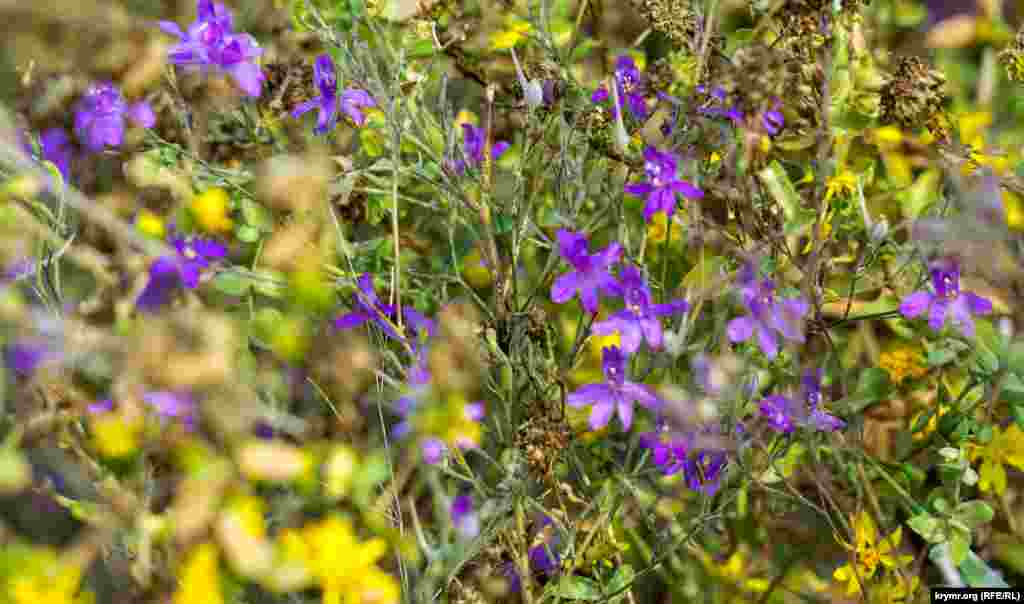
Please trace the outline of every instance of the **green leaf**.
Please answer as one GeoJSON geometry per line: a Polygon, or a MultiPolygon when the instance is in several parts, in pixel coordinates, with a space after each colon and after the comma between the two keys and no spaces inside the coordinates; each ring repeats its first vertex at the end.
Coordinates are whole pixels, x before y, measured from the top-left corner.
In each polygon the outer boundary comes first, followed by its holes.
{"type": "Polygon", "coordinates": [[[859,412],[865,408],[878,402],[887,396],[893,386],[886,371],[880,368],[869,368],[861,372],[857,387],[852,396],[833,403],[833,407],[843,415],[851,415],[859,412]]]}
{"type": "Polygon", "coordinates": [[[928,513],[922,513],[907,520],[907,525],[916,533],[930,543],[939,543],[946,540],[946,536],[942,521],[938,518],[928,513]]]}
{"type": "Polygon", "coordinates": [[[599,584],[595,581],[587,577],[576,575],[564,575],[558,583],[554,592],[560,597],[572,600],[596,601],[602,599],[602,593],[599,584]]]}
{"type": "Polygon", "coordinates": [[[975,500],[962,503],[956,507],[953,515],[971,529],[990,523],[994,515],[994,510],[986,502],[979,500],[975,500]]]}
{"type": "Polygon", "coordinates": [[[235,272],[228,271],[219,273],[215,276],[212,282],[214,288],[220,292],[230,296],[241,296],[247,293],[251,285],[251,280],[247,277],[235,272]]]}
{"type": "Polygon", "coordinates": [[[244,197],[241,202],[241,212],[246,225],[263,232],[269,232],[273,231],[274,221],[272,213],[266,208],[260,204],[244,197]]]}
{"type": "Polygon", "coordinates": [[[950,557],[954,564],[958,566],[963,562],[970,548],[970,544],[969,535],[965,536],[962,532],[957,531],[950,537],[948,542],[949,546],[949,551],[950,557]]]}
{"type": "Polygon", "coordinates": [[[782,206],[787,222],[794,220],[800,207],[800,197],[784,169],[778,161],[773,161],[769,166],[758,173],[759,177],[771,194],[782,206]]]}
{"type": "Polygon", "coordinates": [[[415,42],[409,46],[407,56],[411,59],[419,59],[431,57],[435,54],[435,49],[433,39],[422,39],[415,42]]]}
{"type": "Polygon", "coordinates": [[[632,583],[635,573],[633,567],[628,564],[622,564],[616,571],[610,580],[607,585],[607,591],[611,594],[624,592],[614,599],[618,600],[625,596],[625,589],[632,583]]]}
{"type": "Polygon", "coordinates": [[[236,227],[235,234],[240,241],[247,243],[256,243],[260,238],[260,231],[252,226],[245,224],[240,224],[236,227]]]}

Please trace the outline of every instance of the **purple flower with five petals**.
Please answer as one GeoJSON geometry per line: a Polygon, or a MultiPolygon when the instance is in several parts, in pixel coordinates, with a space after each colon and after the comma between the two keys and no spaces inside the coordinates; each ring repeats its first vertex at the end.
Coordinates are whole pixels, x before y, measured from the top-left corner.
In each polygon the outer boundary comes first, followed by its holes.
{"type": "Polygon", "coordinates": [[[210,0],[198,0],[197,19],[185,32],[175,23],[163,20],[159,24],[161,31],[178,38],[179,42],[169,50],[169,61],[173,64],[184,66],[188,69],[197,69],[204,72],[211,67],[216,67],[231,75],[242,90],[251,97],[260,96],[265,75],[254,60],[264,52],[250,34],[234,32],[231,14],[221,3],[215,3],[210,0]]]}
{"type": "MultiPolygon", "coordinates": [[[[633,116],[639,120],[644,120],[648,115],[645,96],[645,86],[642,73],[636,66],[634,59],[627,55],[617,57],[614,76],[618,97],[618,104],[617,111],[621,110],[624,105],[628,107],[633,116]]],[[[593,94],[590,100],[594,103],[603,103],[608,100],[610,95],[606,86],[602,85],[593,94]]]]}
{"type": "Polygon", "coordinates": [[[928,268],[935,293],[924,290],[918,291],[904,298],[900,306],[900,313],[907,318],[914,318],[927,312],[931,329],[940,332],[949,316],[964,336],[969,338],[973,337],[975,332],[973,316],[991,314],[993,307],[990,301],[971,292],[960,290],[960,269],[958,259],[950,257],[933,261],[928,268]]]}
{"type": "Polygon", "coordinates": [[[782,335],[784,339],[803,343],[804,337],[801,327],[801,320],[809,310],[808,304],[799,297],[781,300],[776,297],[775,282],[770,279],[757,280],[754,268],[748,265],[741,271],[740,280],[743,304],[750,314],[734,319],[727,324],[727,332],[731,342],[735,343],[745,341],[756,334],[760,348],[769,359],[774,359],[778,355],[779,343],[775,332],[782,335]]]}
{"type": "MultiPolygon", "coordinates": [[[[462,175],[468,166],[482,164],[484,157],[484,148],[486,141],[486,133],[483,128],[464,123],[461,127],[463,131],[463,150],[468,161],[460,157],[454,161],[453,168],[457,174],[462,175]]],[[[491,160],[496,160],[502,156],[511,145],[506,141],[495,141],[491,147],[491,160]]]]}
{"type": "Polygon", "coordinates": [[[144,128],[151,128],[155,123],[155,115],[148,103],[142,101],[129,105],[117,87],[111,82],[101,82],[91,86],[75,107],[74,127],[78,137],[89,151],[94,152],[102,151],[106,147],[117,148],[123,143],[126,117],[144,128]]]}
{"type": "Polygon", "coordinates": [[[663,418],[657,422],[655,430],[640,435],[640,446],[651,450],[653,463],[660,468],[663,474],[672,475],[682,471],[687,485],[690,489],[708,496],[714,495],[719,488],[722,475],[728,461],[727,451],[710,444],[719,440],[719,429],[712,424],[688,429],[684,431],[673,430],[663,418]]]}
{"type": "Polygon", "coordinates": [[[626,266],[621,273],[621,282],[622,294],[626,308],[611,315],[608,319],[595,323],[592,327],[593,334],[607,336],[619,331],[622,350],[628,354],[632,354],[638,350],[644,339],[653,350],[662,348],[663,332],[660,318],[687,311],[690,305],[683,299],[664,304],[653,304],[651,290],[644,281],[639,270],[633,266],[626,266]]]}
{"type": "Polygon", "coordinates": [[[637,196],[646,196],[647,200],[643,212],[645,219],[648,223],[656,212],[663,211],[670,219],[674,212],[677,192],[689,198],[700,199],[705,193],[690,183],[677,178],[677,158],[672,152],[660,152],[655,147],[649,146],[644,149],[646,182],[633,183],[625,185],[625,192],[637,196]]]}
{"type": "MultiPolygon", "coordinates": [[[[368,322],[374,322],[387,336],[400,341],[404,338],[398,334],[393,322],[396,317],[396,310],[394,305],[384,304],[375,292],[372,274],[365,273],[358,278],[358,290],[353,297],[354,305],[356,309],[335,319],[334,326],[338,329],[345,330],[358,327],[368,322]]],[[[423,315],[410,306],[403,306],[402,311],[408,325],[419,337],[436,335],[436,326],[434,322],[423,315]]]]}
{"type": "Polygon", "coordinates": [[[202,270],[208,268],[215,261],[226,257],[228,249],[225,245],[213,239],[197,237],[173,237],[171,241],[177,253],[176,257],[164,256],[156,259],[150,267],[148,281],[136,302],[136,306],[142,311],[151,311],[160,308],[170,300],[170,296],[177,288],[194,289],[198,287],[202,270]]]}
{"type": "Polygon", "coordinates": [[[587,236],[562,229],[557,235],[561,256],[575,269],[555,279],[551,292],[551,300],[558,304],[565,303],[578,293],[584,308],[591,313],[597,313],[599,306],[599,293],[603,292],[607,296],[622,296],[622,285],[608,271],[609,267],[618,262],[622,249],[620,244],[614,241],[603,250],[592,255],[588,253],[587,236]]]}
{"type": "Polygon", "coordinates": [[[362,126],[365,122],[365,116],[359,109],[364,106],[377,106],[371,95],[362,90],[350,89],[343,91],[340,100],[337,94],[337,82],[335,65],[328,54],[320,54],[314,62],[314,80],[320,92],[320,96],[302,103],[293,109],[291,116],[296,118],[317,107],[319,111],[318,120],[314,132],[321,135],[333,129],[337,120],[339,109],[345,113],[355,124],[362,126]]]}
{"type": "Polygon", "coordinates": [[[759,411],[768,421],[770,427],[777,432],[790,433],[799,425],[813,430],[832,432],[845,428],[845,421],[824,411],[821,407],[822,396],[821,389],[822,369],[806,370],[801,379],[800,393],[796,399],[781,395],[772,395],[761,401],[759,411]]]}
{"type": "Polygon", "coordinates": [[[607,382],[584,385],[567,396],[567,405],[577,408],[592,404],[590,419],[591,429],[596,430],[603,428],[608,424],[613,414],[617,412],[625,430],[629,430],[632,423],[634,400],[650,410],[661,406],[662,401],[648,386],[628,381],[625,374],[626,357],[617,346],[603,348],[602,369],[607,382]]]}

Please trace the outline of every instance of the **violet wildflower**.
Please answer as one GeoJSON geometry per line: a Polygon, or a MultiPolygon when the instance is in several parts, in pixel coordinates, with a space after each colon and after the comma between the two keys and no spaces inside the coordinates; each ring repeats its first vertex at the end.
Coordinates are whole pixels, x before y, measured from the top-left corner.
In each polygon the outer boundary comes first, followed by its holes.
{"type": "Polygon", "coordinates": [[[550,576],[556,573],[559,568],[559,548],[561,540],[550,517],[545,515],[540,518],[534,539],[535,544],[528,549],[528,554],[531,569],[535,572],[550,576]]]}
{"type": "Polygon", "coordinates": [[[453,499],[450,510],[450,515],[452,523],[459,535],[466,539],[471,539],[475,537],[479,534],[480,527],[479,516],[474,510],[472,496],[468,495],[460,495],[453,499]]]}
{"type": "MultiPolygon", "coordinates": [[[[396,308],[392,305],[383,303],[375,292],[372,274],[364,273],[358,278],[358,288],[353,297],[354,305],[356,309],[335,319],[334,324],[335,328],[345,330],[358,327],[368,322],[373,322],[387,335],[396,340],[402,341],[403,337],[399,335],[395,328],[393,321],[396,317],[396,308]]],[[[420,337],[436,335],[436,324],[411,307],[407,306],[402,309],[404,317],[412,330],[420,337]]]]}
{"type": "Polygon", "coordinates": [[[939,332],[946,323],[947,317],[951,317],[953,323],[957,325],[964,336],[973,337],[975,332],[973,315],[988,315],[993,311],[992,302],[969,291],[960,291],[960,267],[957,259],[951,257],[934,260],[929,267],[934,293],[924,290],[913,293],[902,300],[899,311],[905,318],[914,318],[927,312],[931,329],[939,332]]]}
{"type": "Polygon", "coordinates": [[[321,135],[333,129],[336,124],[339,108],[356,124],[362,126],[365,122],[365,117],[359,108],[365,106],[376,106],[375,101],[364,90],[352,89],[344,90],[339,100],[337,93],[337,81],[335,65],[328,54],[320,54],[314,62],[314,80],[320,92],[320,96],[302,103],[293,109],[291,116],[296,118],[317,107],[319,111],[318,120],[314,132],[321,135]]]}
{"type": "Polygon", "coordinates": [[[595,323],[592,327],[593,334],[607,336],[619,331],[622,350],[630,355],[638,350],[644,339],[652,349],[661,349],[663,339],[663,332],[660,318],[687,311],[689,307],[687,301],[679,300],[664,304],[653,304],[651,290],[644,281],[639,270],[633,266],[626,266],[620,276],[622,294],[626,308],[611,315],[608,319],[595,323]]]}
{"type": "Polygon", "coordinates": [[[689,198],[700,199],[705,193],[688,182],[677,178],[677,156],[670,152],[660,152],[655,147],[649,146],[644,149],[646,182],[632,183],[625,185],[625,192],[637,196],[646,196],[647,200],[643,212],[645,220],[649,223],[654,214],[662,210],[670,219],[675,210],[676,194],[681,194],[689,198]]]}
{"type": "Polygon", "coordinates": [[[103,399],[87,405],[87,411],[91,414],[101,414],[113,411],[114,407],[114,403],[112,399],[103,399]]]}
{"type": "MultiPolygon", "coordinates": [[[[455,172],[460,175],[464,173],[467,167],[482,163],[484,158],[484,147],[486,140],[486,134],[483,128],[473,126],[469,124],[462,124],[463,136],[463,153],[468,160],[461,158],[455,160],[453,166],[455,172]]],[[[511,145],[506,141],[495,141],[491,147],[491,160],[496,160],[502,156],[511,145]]]]}
{"type": "Polygon", "coordinates": [[[770,427],[777,432],[790,433],[799,426],[813,430],[830,432],[842,429],[847,424],[841,419],[828,413],[821,408],[821,389],[822,369],[806,370],[801,379],[801,386],[797,399],[781,395],[772,395],[761,401],[759,411],[768,421],[770,427]]]}
{"type": "MultiPolygon", "coordinates": [[[[648,113],[645,96],[645,85],[642,73],[637,67],[633,58],[627,55],[617,57],[614,79],[617,88],[618,102],[615,115],[627,104],[631,114],[638,120],[647,119],[648,113]]],[[[608,100],[610,94],[606,86],[602,84],[593,94],[590,100],[594,103],[603,103],[608,100]]]]}
{"type": "Polygon", "coordinates": [[[260,96],[265,75],[254,60],[264,52],[250,34],[234,32],[231,13],[220,3],[214,3],[210,0],[198,0],[197,19],[185,32],[175,23],[163,20],[159,24],[161,31],[178,38],[179,42],[170,49],[168,57],[172,64],[184,66],[189,69],[204,71],[211,67],[216,67],[231,75],[242,90],[248,95],[254,97],[260,96]]]}
{"type": "Polygon", "coordinates": [[[29,376],[40,366],[57,361],[61,356],[59,352],[54,349],[44,340],[35,338],[22,338],[9,343],[4,349],[4,359],[6,366],[17,374],[23,376],[29,376]]]}
{"type": "Polygon", "coordinates": [[[424,462],[430,465],[435,465],[439,463],[443,460],[447,453],[447,448],[443,441],[437,438],[425,438],[421,444],[421,450],[424,462]]]}
{"type": "Polygon", "coordinates": [[[150,268],[148,281],[135,304],[140,310],[149,311],[157,309],[167,303],[171,294],[178,288],[195,289],[200,284],[201,271],[209,267],[214,261],[224,258],[227,254],[227,247],[213,239],[197,237],[173,237],[171,241],[177,252],[177,257],[164,256],[155,260],[150,268]]]}
{"type": "Polygon", "coordinates": [[[706,116],[728,119],[735,125],[739,125],[744,119],[744,115],[736,105],[726,105],[727,97],[725,90],[720,87],[716,87],[709,93],[706,92],[706,87],[702,85],[695,89],[700,94],[707,94],[708,98],[706,102],[697,109],[699,113],[706,116]]]}
{"type": "Polygon", "coordinates": [[[746,316],[733,319],[727,325],[728,336],[733,343],[746,341],[756,333],[759,346],[769,359],[775,359],[779,350],[779,343],[775,332],[781,334],[785,339],[802,343],[804,339],[800,323],[809,310],[808,304],[802,299],[798,297],[781,300],[777,298],[775,282],[769,279],[758,280],[752,267],[747,265],[741,272],[740,281],[743,304],[750,313],[746,316]]]}
{"type": "Polygon", "coordinates": [[[561,256],[575,269],[555,279],[551,292],[552,301],[559,304],[565,303],[578,293],[584,308],[591,313],[596,313],[599,307],[599,292],[609,296],[620,296],[622,292],[621,283],[607,271],[609,267],[618,262],[622,249],[620,244],[613,242],[601,251],[592,255],[588,253],[587,236],[562,229],[557,235],[561,256]]]}
{"type": "Polygon", "coordinates": [[[567,405],[577,408],[591,404],[590,427],[594,430],[601,429],[608,424],[613,414],[617,412],[625,430],[629,430],[632,423],[634,400],[650,410],[660,407],[662,402],[650,387],[626,380],[626,357],[617,346],[603,348],[602,368],[606,382],[583,385],[567,397],[567,405]]]}
{"type": "MultiPolygon", "coordinates": [[[[37,160],[42,161],[48,161],[54,164],[66,183],[70,178],[70,169],[73,158],[73,145],[70,137],[64,128],[54,127],[43,131],[39,138],[39,146],[40,154],[37,160]]],[[[24,151],[31,154],[33,150],[26,136],[21,132],[21,145],[24,151]]]]}
{"type": "Polygon", "coordinates": [[[98,152],[107,147],[117,148],[122,144],[125,130],[125,117],[143,127],[150,128],[155,124],[155,116],[151,107],[144,101],[129,105],[117,87],[111,82],[101,82],[91,86],[75,107],[74,126],[78,137],[89,151],[98,152]]]}
{"type": "Polygon", "coordinates": [[[761,117],[761,122],[762,126],[767,133],[772,136],[776,135],[781,131],[785,124],[785,120],[783,114],[778,109],[778,103],[772,109],[762,112],[761,117]]]}
{"type": "Polygon", "coordinates": [[[684,430],[673,430],[664,419],[660,417],[654,431],[640,434],[640,445],[652,452],[652,461],[666,475],[673,475],[683,471],[685,481],[688,487],[697,492],[710,496],[717,492],[723,471],[727,464],[728,458],[726,451],[720,448],[719,430],[713,423],[697,427],[691,427],[684,430]]]}

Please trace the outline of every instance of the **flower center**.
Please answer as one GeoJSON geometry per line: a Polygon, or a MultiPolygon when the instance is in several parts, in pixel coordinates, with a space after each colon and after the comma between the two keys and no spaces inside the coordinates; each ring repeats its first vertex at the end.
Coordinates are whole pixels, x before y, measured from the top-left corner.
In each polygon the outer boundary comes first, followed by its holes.
{"type": "Polygon", "coordinates": [[[647,161],[645,164],[645,171],[652,184],[656,187],[664,186],[664,167],[659,163],[651,161],[647,161]]]}
{"type": "Polygon", "coordinates": [[[878,552],[875,548],[868,546],[863,546],[858,548],[857,557],[859,564],[866,569],[868,577],[869,576],[873,575],[880,561],[880,556],[878,552]]]}

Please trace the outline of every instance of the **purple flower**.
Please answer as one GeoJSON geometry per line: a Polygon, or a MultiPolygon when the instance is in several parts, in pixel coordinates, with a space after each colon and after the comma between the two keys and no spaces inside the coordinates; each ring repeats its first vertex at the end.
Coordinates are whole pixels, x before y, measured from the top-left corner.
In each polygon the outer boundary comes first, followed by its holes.
{"type": "MultiPolygon", "coordinates": [[[[706,102],[698,108],[698,112],[703,115],[711,117],[716,117],[728,119],[735,125],[739,125],[744,119],[744,114],[740,111],[736,105],[726,106],[727,94],[721,87],[715,87],[708,96],[706,102]]],[[[695,89],[700,94],[706,94],[706,87],[702,85],[695,89]]]]}
{"type": "Polygon", "coordinates": [[[113,411],[114,407],[114,403],[112,399],[104,399],[88,405],[87,408],[88,413],[93,414],[101,414],[113,411]]]}
{"type": "Polygon", "coordinates": [[[163,20],[159,24],[161,31],[178,38],[179,42],[169,50],[169,61],[173,64],[185,66],[189,69],[198,69],[205,72],[209,67],[216,67],[231,75],[242,90],[251,97],[260,96],[265,75],[254,60],[264,52],[250,34],[234,32],[231,14],[221,3],[214,3],[210,0],[198,0],[197,19],[185,32],[175,23],[163,20]]]}
{"type": "Polygon", "coordinates": [[[4,358],[6,366],[20,376],[28,376],[41,366],[58,360],[62,356],[43,340],[35,338],[22,338],[10,343],[5,347],[4,358]]]}
{"type": "MultiPolygon", "coordinates": [[[[41,161],[49,161],[57,167],[65,182],[70,180],[70,167],[73,160],[74,151],[72,142],[65,128],[54,127],[43,131],[39,138],[40,155],[37,159],[41,161]]],[[[25,152],[30,154],[34,151],[25,133],[20,131],[21,147],[25,152]]]]}
{"type": "MultiPolygon", "coordinates": [[[[384,304],[377,295],[374,288],[372,274],[365,273],[358,278],[358,291],[354,294],[353,299],[356,310],[338,317],[334,322],[335,328],[345,330],[358,327],[368,322],[374,322],[387,335],[396,340],[402,341],[403,337],[398,334],[393,325],[393,321],[396,317],[396,311],[394,305],[384,304]]],[[[436,324],[411,307],[405,306],[402,311],[406,321],[419,338],[436,335],[436,324]]]]}
{"type": "Polygon", "coordinates": [[[653,409],[660,407],[662,402],[648,386],[631,382],[626,379],[625,373],[626,357],[617,346],[603,348],[602,369],[607,382],[584,385],[567,396],[567,405],[576,408],[592,404],[590,424],[592,430],[601,429],[608,424],[613,414],[617,412],[625,430],[630,430],[633,414],[633,402],[637,401],[646,408],[653,409]]]}
{"type": "Polygon", "coordinates": [[[463,538],[470,539],[476,537],[480,529],[479,517],[475,512],[473,508],[473,501],[471,495],[461,495],[454,498],[451,505],[450,512],[451,521],[456,530],[463,538]]]}
{"type": "Polygon", "coordinates": [[[677,157],[670,152],[661,152],[649,145],[644,151],[646,182],[633,183],[625,185],[625,192],[637,196],[648,196],[643,212],[645,220],[649,222],[654,214],[662,210],[670,219],[675,209],[676,193],[695,199],[703,198],[704,192],[685,181],[677,179],[677,157]]]}
{"type": "Polygon", "coordinates": [[[771,428],[778,432],[789,433],[793,431],[795,424],[793,416],[796,411],[796,404],[793,400],[781,395],[772,395],[761,401],[759,405],[759,411],[768,421],[771,428]]]}
{"type": "Polygon", "coordinates": [[[535,544],[528,549],[528,554],[531,569],[535,572],[550,576],[556,573],[559,568],[559,554],[560,538],[550,517],[545,515],[540,517],[534,540],[535,544]]]}
{"type": "Polygon", "coordinates": [[[626,308],[613,314],[606,320],[595,323],[591,328],[594,334],[607,336],[619,331],[623,351],[630,355],[639,349],[642,340],[646,340],[651,349],[658,349],[662,347],[663,333],[660,317],[676,314],[688,310],[688,303],[682,299],[665,304],[653,304],[651,291],[643,279],[639,270],[633,266],[626,266],[622,272],[620,281],[626,308]]]}
{"type": "MultiPolygon", "coordinates": [[[[642,74],[637,67],[632,57],[625,55],[617,57],[614,76],[618,97],[618,104],[617,111],[621,110],[624,105],[628,105],[629,110],[637,120],[644,120],[648,115],[645,96],[645,86],[642,74]]],[[[610,95],[606,86],[602,85],[593,94],[590,100],[594,103],[603,103],[608,100],[610,95]]]]}
{"type": "Polygon", "coordinates": [[[591,313],[596,313],[599,307],[599,291],[608,296],[621,296],[622,292],[621,284],[608,271],[608,267],[618,262],[622,249],[618,242],[613,242],[603,250],[593,255],[588,253],[587,236],[562,229],[557,233],[560,255],[575,269],[555,279],[552,287],[551,296],[552,301],[559,304],[565,303],[578,293],[584,308],[591,313]]]}
{"type": "Polygon", "coordinates": [[[927,312],[931,329],[939,332],[946,323],[947,317],[951,316],[953,323],[957,325],[964,336],[970,338],[975,334],[973,315],[986,315],[992,312],[993,308],[990,301],[971,292],[960,290],[960,271],[959,262],[954,258],[942,258],[932,262],[929,267],[934,293],[924,290],[918,291],[904,298],[900,306],[900,313],[907,318],[913,318],[927,312]]]}
{"type": "Polygon", "coordinates": [[[774,136],[778,134],[785,125],[785,120],[783,115],[778,109],[778,103],[774,108],[763,112],[761,115],[761,123],[763,128],[769,135],[774,136]]]}
{"type": "Polygon", "coordinates": [[[436,465],[444,458],[447,452],[447,447],[440,439],[431,437],[424,439],[421,445],[421,449],[424,462],[430,465],[436,465]]]}
{"type": "Polygon", "coordinates": [[[150,268],[148,282],[136,302],[136,306],[143,311],[155,310],[168,302],[171,294],[180,287],[191,289],[198,287],[202,270],[208,268],[214,261],[224,258],[227,254],[227,247],[213,239],[194,237],[172,237],[171,241],[177,252],[177,257],[164,256],[155,260],[150,268]]]}
{"type": "Polygon", "coordinates": [[[808,304],[799,297],[782,300],[778,300],[775,293],[775,283],[772,279],[757,280],[753,267],[748,265],[741,273],[740,281],[743,303],[749,312],[747,316],[735,318],[727,326],[727,332],[731,342],[735,343],[746,341],[756,333],[759,346],[769,359],[774,359],[778,355],[779,345],[775,332],[792,341],[803,342],[804,338],[800,324],[803,317],[809,310],[808,304]]]}
{"type": "MultiPolygon", "coordinates": [[[[463,152],[468,161],[460,157],[454,161],[453,168],[457,174],[462,175],[468,166],[482,164],[486,134],[483,128],[477,127],[463,123],[462,127],[463,131],[463,152]]],[[[491,154],[492,160],[496,160],[504,154],[511,145],[506,141],[495,141],[491,147],[491,154]]]]}
{"type": "Polygon", "coordinates": [[[688,487],[695,491],[710,496],[716,492],[720,485],[721,474],[728,462],[726,451],[712,444],[718,441],[719,430],[712,424],[680,431],[671,429],[665,420],[660,418],[654,431],[641,434],[640,445],[651,450],[653,463],[660,468],[665,475],[672,475],[682,471],[688,487]]]}
{"type": "Polygon", "coordinates": [[[759,411],[768,421],[770,427],[777,432],[791,433],[797,425],[816,431],[836,431],[845,427],[846,422],[841,419],[822,410],[820,406],[822,400],[821,389],[822,369],[808,369],[802,375],[799,395],[796,399],[780,395],[772,395],[761,401],[759,411]]]}
{"type": "MultiPolygon", "coordinates": [[[[117,87],[109,82],[101,82],[91,86],[75,107],[74,126],[77,135],[87,149],[92,152],[102,151],[105,147],[117,148],[122,144],[125,130],[124,122],[126,117],[143,127],[150,128],[155,124],[155,116],[149,104],[143,101],[129,105],[117,87]]],[[[60,144],[59,136],[54,142],[60,144]]]]}
{"type": "Polygon", "coordinates": [[[337,82],[335,66],[329,54],[320,54],[314,62],[314,80],[320,92],[320,96],[302,103],[295,108],[291,114],[294,119],[315,108],[319,109],[318,121],[314,133],[321,135],[333,129],[336,124],[339,108],[357,125],[362,126],[365,122],[365,117],[359,108],[363,106],[376,106],[375,101],[364,90],[348,89],[341,94],[340,104],[337,94],[337,82]]]}

